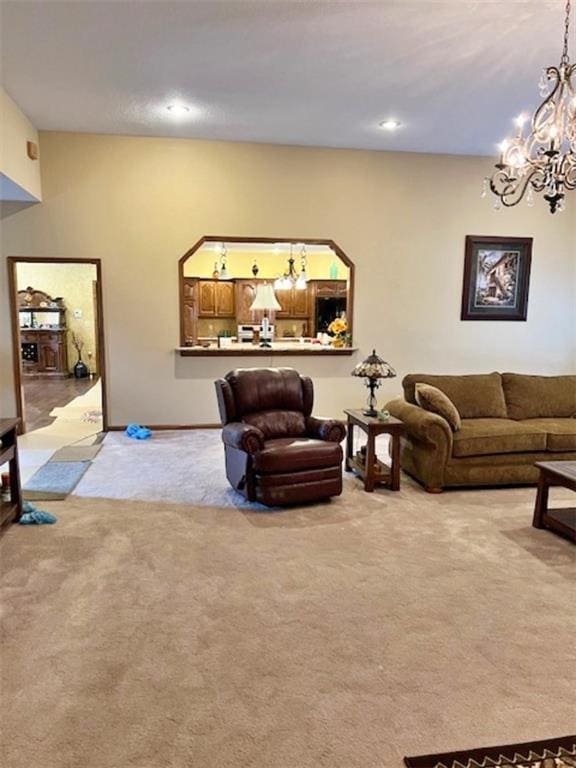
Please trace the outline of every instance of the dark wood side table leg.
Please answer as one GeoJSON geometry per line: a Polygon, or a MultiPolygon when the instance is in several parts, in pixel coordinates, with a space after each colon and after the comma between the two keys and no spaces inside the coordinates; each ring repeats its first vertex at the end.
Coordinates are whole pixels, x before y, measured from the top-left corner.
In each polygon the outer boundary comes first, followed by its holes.
{"type": "Polygon", "coordinates": [[[346,471],[351,472],[352,468],[349,460],[353,458],[354,448],[354,433],[353,431],[354,425],[351,421],[349,416],[348,418],[347,431],[347,442],[345,467],[346,471]]]}
{"type": "Polygon", "coordinates": [[[391,468],[390,489],[393,491],[400,491],[400,449],[401,443],[399,434],[392,434],[391,437],[392,444],[391,457],[391,468]]]}
{"type": "Polygon", "coordinates": [[[19,520],[22,514],[22,497],[18,455],[16,447],[14,459],[10,463],[10,487],[12,501],[17,505],[16,522],[19,520]]]}
{"type": "Polygon", "coordinates": [[[375,435],[369,430],[366,448],[365,478],[364,487],[365,491],[369,492],[373,492],[375,487],[374,464],[375,464],[375,435]]]}
{"type": "Polygon", "coordinates": [[[536,528],[544,528],[543,518],[547,510],[549,491],[549,483],[547,478],[541,470],[538,486],[532,526],[536,528]]]}

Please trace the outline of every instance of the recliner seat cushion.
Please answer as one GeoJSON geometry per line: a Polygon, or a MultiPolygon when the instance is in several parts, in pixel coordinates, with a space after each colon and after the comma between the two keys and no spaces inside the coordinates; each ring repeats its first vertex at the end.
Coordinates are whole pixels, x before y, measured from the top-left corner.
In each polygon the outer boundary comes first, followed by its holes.
{"type": "Polygon", "coordinates": [[[302,437],[303,438],[284,438],[267,440],[263,449],[254,456],[253,465],[255,471],[261,473],[283,473],[292,471],[309,470],[338,465],[342,462],[343,454],[340,444],[302,437]]]}
{"type": "Polygon", "coordinates": [[[306,421],[303,413],[296,411],[270,410],[266,411],[262,411],[244,416],[243,422],[260,429],[264,435],[265,439],[302,436],[306,434],[306,421]]]}
{"type": "Polygon", "coordinates": [[[546,446],[547,450],[553,452],[576,451],[576,419],[565,418],[563,419],[542,418],[538,419],[529,419],[522,423],[533,426],[540,429],[546,433],[547,439],[546,446]]]}
{"type": "Polygon", "coordinates": [[[543,429],[526,422],[519,422],[507,419],[480,419],[462,420],[462,425],[460,430],[453,435],[453,457],[460,457],[541,451],[545,451],[547,444],[547,434],[543,429]]]}
{"type": "Polygon", "coordinates": [[[502,373],[503,386],[508,412],[508,417],[517,420],[526,419],[563,417],[568,418],[576,416],[576,376],[572,375],[554,376],[540,376],[509,373],[502,373]]]}
{"type": "Polygon", "coordinates": [[[462,419],[489,418],[500,418],[504,419],[508,416],[500,374],[495,372],[490,374],[448,375],[411,374],[404,377],[402,382],[406,400],[411,403],[416,404],[415,387],[418,382],[435,386],[444,393],[454,405],[462,419]]]}

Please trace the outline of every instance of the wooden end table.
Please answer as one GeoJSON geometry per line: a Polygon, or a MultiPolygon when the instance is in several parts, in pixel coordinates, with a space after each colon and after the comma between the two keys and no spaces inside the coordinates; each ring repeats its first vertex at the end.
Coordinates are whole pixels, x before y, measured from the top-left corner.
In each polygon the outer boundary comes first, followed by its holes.
{"type": "Polygon", "coordinates": [[[537,462],[535,466],[539,468],[540,475],[533,519],[533,528],[547,528],[571,540],[576,543],[576,507],[549,509],[548,504],[549,486],[561,486],[576,491],[576,461],[553,461],[551,462],[537,462]]]}
{"type": "Polygon", "coordinates": [[[17,431],[20,421],[17,417],[10,419],[0,419],[0,465],[9,462],[11,500],[7,502],[0,501],[0,529],[10,523],[19,519],[22,513],[22,503],[17,444],[17,431]]]}
{"type": "Polygon", "coordinates": [[[347,447],[345,467],[347,471],[355,471],[364,481],[364,491],[373,492],[376,484],[383,484],[393,491],[398,491],[400,487],[400,439],[405,430],[403,422],[391,416],[385,420],[381,420],[376,417],[366,416],[361,409],[348,409],[344,411],[347,416],[347,447]],[[377,458],[375,450],[375,438],[381,434],[389,434],[391,439],[391,465],[386,464],[377,458]],[[354,455],[354,429],[355,425],[367,434],[367,442],[365,450],[361,450],[354,455]]]}

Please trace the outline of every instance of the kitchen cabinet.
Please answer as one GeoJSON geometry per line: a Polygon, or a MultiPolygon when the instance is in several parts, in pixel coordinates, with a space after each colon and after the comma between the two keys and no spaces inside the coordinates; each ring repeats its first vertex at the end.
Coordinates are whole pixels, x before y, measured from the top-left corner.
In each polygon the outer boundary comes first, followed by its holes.
{"type": "Polygon", "coordinates": [[[235,287],[233,282],[223,281],[199,280],[199,297],[198,316],[201,318],[226,318],[235,317],[235,287]]]}
{"type": "Polygon", "coordinates": [[[319,280],[310,282],[316,297],[324,298],[343,297],[347,296],[347,284],[345,280],[319,280]]]}
{"type": "Polygon", "coordinates": [[[183,298],[182,309],[183,313],[182,322],[183,339],[185,344],[189,344],[196,343],[198,336],[198,280],[195,278],[184,278],[182,300],[183,298]]]}
{"type": "Polygon", "coordinates": [[[309,299],[310,293],[310,289],[308,285],[305,290],[292,289],[292,317],[297,318],[307,318],[310,311],[310,303],[309,299]]]}
{"type": "Polygon", "coordinates": [[[304,290],[294,288],[274,290],[282,309],[276,311],[276,317],[280,319],[305,319],[309,317],[311,304],[310,299],[310,289],[308,285],[304,290]]]}
{"type": "Polygon", "coordinates": [[[235,294],[236,312],[236,318],[237,324],[249,324],[261,322],[263,312],[258,310],[254,311],[249,310],[256,296],[256,288],[259,281],[255,280],[237,280],[235,284],[236,288],[235,294]]]}

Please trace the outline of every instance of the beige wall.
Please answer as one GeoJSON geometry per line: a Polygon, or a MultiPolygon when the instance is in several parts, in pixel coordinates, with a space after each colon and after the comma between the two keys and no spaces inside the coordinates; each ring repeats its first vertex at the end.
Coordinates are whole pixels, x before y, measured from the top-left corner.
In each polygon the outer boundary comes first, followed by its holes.
{"type": "Polygon", "coordinates": [[[66,263],[62,264],[22,262],[16,266],[17,282],[17,290],[23,290],[29,286],[47,293],[54,297],[63,297],[66,310],[66,325],[70,332],[68,336],[68,363],[71,371],[78,357],[71,340],[71,333],[75,331],[85,343],[82,353],[83,360],[88,364],[88,351],[92,352],[91,371],[97,372],[95,311],[93,296],[93,283],[96,279],[96,266],[92,264],[82,264],[66,263]],[[82,318],[74,318],[74,310],[80,310],[82,318]]]}
{"type": "Polygon", "coordinates": [[[32,141],[38,143],[38,133],[32,124],[21,111],[12,99],[0,87],[0,172],[6,176],[38,201],[42,198],[41,187],[40,160],[31,160],[27,155],[27,141],[32,141]]]}
{"type": "MultiPolygon", "coordinates": [[[[552,373],[575,370],[576,200],[571,192],[568,212],[552,217],[542,204],[497,213],[479,195],[482,179],[491,167],[490,159],[177,140],[50,133],[41,134],[44,203],[3,219],[3,254],[102,258],[111,424],[133,421],[156,424],[210,423],[218,420],[212,381],[242,359],[181,358],[173,352],[179,340],[177,259],[203,235],[225,233],[247,236],[333,238],[356,263],[355,339],[360,352],[348,358],[278,358],[280,365],[294,365],[315,378],[319,413],[334,414],[362,402],[365,388],[348,374],[354,363],[375,347],[399,372],[466,372],[500,370],[552,373]],[[459,321],[465,234],[534,236],[534,252],[527,322],[463,322],[459,321]]],[[[8,311],[1,285],[0,366],[9,359],[8,311]]],[[[3,381],[3,413],[14,409],[9,382],[3,381]]],[[[381,400],[400,390],[400,378],[386,383],[381,400]]],[[[248,364],[266,364],[265,358],[252,358],[248,364]]]]}

